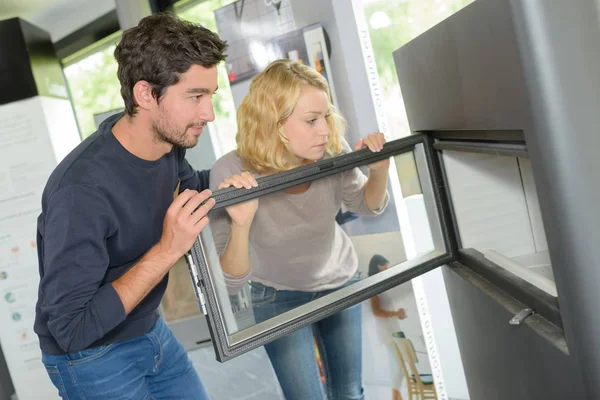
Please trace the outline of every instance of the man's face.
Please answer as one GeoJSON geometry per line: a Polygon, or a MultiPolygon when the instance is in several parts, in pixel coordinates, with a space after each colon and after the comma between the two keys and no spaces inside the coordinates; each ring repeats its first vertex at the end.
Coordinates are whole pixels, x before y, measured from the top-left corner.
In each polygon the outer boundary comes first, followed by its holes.
{"type": "Polygon", "coordinates": [[[152,126],[157,140],[184,148],[191,148],[196,145],[206,123],[214,120],[214,111],[212,103],[212,96],[217,89],[217,71],[216,67],[207,68],[199,65],[192,65],[188,71],[182,74],[178,83],[167,88],[159,103],[152,110],[153,119],[152,126]]]}

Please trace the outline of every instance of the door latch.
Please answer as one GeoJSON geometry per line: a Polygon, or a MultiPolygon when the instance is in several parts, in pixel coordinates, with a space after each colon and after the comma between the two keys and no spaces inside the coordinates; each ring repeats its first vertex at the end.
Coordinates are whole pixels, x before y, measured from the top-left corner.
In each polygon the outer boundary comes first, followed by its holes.
{"type": "Polygon", "coordinates": [[[521,325],[524,321],[526,319],[532,315],[533,314],[533,310],[529,308],[525,308],[515,315],[509,322],[509,324],[514,325],[521,325]]]}

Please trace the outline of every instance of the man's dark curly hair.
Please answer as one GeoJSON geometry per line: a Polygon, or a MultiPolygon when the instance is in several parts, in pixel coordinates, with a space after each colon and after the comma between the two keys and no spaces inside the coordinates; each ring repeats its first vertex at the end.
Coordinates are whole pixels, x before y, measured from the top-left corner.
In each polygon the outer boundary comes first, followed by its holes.
{"type": "Polygon", "coordinates": [[[200,65],[209,68],[217,65],[227,57],[224,53],[228,46],[227,42],[220,39],[217,34],[199,25],[179,19],[173,13],[157,13],[142,19],[137,26],[124,31],[120,42],[115,49],[114,55],[118,63],[118,77],[121,84],[121,94],[123,98],[127,114],[131,116],[135,115],[137,107],[133,94],[133,87],[139,80],[144,80],[152,84],[152,94],[159,102],[167,87],[179,82],[180,74],[185,73],[193,65],[200,65]]]}

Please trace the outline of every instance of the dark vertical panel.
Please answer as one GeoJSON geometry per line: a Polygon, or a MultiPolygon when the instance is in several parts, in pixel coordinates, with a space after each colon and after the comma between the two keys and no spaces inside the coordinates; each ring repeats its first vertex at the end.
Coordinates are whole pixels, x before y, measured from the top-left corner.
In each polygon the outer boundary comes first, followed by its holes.
{"type": "Polygon", "coordinates": [[[0,21],[0,88],[0,105],[32,97],[37,95],[37,89],[32,72],[25,39],[21,28],[20,19],[16,18],[12,18],[4,21],[0,21]]]}
{"type": "Polygon", "coordinates": [[[510,334],[498,321],[491,324],[498,329],[488,329],[488,321],[500,312],[492,301],[480,302],[481,298],[472,291],[461,292],[452,286],[463,287],[455,279],[449,284],[461,350],[471,345],[478,345],[480,354],[464,353],[468,384],[497,389],[504,397],[482,392],[472,398],[545,398],[530,391],[535,387],[543,391],[559,380],[565,380],[578,394],[565,394],[565,398],[600,398],[600,345],[600,314],[597,309],[600,298],[600,250],[600,214],[597,205],[600,200],[600,187],[597,176],[600,166],[598,159],[600,115],[600,4],[595,0],[582,0],[574,2],[534,0],[478,0],[396,51],[394,57],[411,130],[523,130],[535,178],[545,230],[558,291],[562,319],[570,351],[569,361],[570,369],[583,373],[583,382],[577,375],[564,370],[556,358],[545,355],[546,344],[534,336],[510,334]],[[523,392],[506,392],[504,385],[521,385],[523,392]]]}
{"type": "Polygon", "coordinates": [[[54,47],[49,34],[45,31],[21,19],[20,24],[26,47],[26,51],[29,57],[29,63],[36,85],[38,95],[63,98],[68,99],[65,81],[61,64],[57,58],[54,47]]]}
{"type": "Polygon", "coordinates": [[[597,207],[600,200],[600,186],[598,182],[600,137],[599,132],[600,120],[600,3],[594,0],[580,0],[573,2],[529,0],[511,1],[513,7],[533,112],[533,127],[526,134],[540,202],[569,347],[581,366],[588,399],[600,399],[600,314],[597,307],[600,302],[600,268],[598,264],[600,257],[600,212],[597,207]]]}
{"type": "MultiPolygon", "coordinates": [[[[584,395],[584,390],[578,366],[572,356],[566,354],[528,325],[515,326],[508,324],[514,313],[508,311],[505,305],[499,303],[498,298],[506,297],[506,301],[516,310],[526,305],[519,306],[516,301],[472,273],[472,280],[484,282],[479,288],[449,267],[444,267],[443,272],[462,359],[471,399],[498,400],[562,400],[566,399],[581,400],[591,398],[584,395]],[[491,294],[497,297],[492,299],[491,294]]],[[[542,321],[536,325],[550,326],[549,322],[542,321]]],[[[529,318],[542,318],[538,316],[529,318]]]]}
{"type": "Polygon", "coordinates": [[[394,52],[395,64],[408,118],[412,130],[470,129],[487,130],[524,130],[529,123],[529,106],[516,37],[512,24],[509,3],[505,0],[477,0],[457,13],[443,21],[394,52]]]}
{"type": "Polygon", "coordinates": [[[0,104],[6,104],[40,95],[53,97],[68,98],[64,77],[61,66],[58,60],[49,34],[33,25],[19,18],[0,21],[0,88],[0,104]]]}
{"type": "Polygon", "coordinates": [[[12,394],[16,393],[15,392],[9,372],[3,353],[0,347],[0,400],[10,400],[12,394]]]}

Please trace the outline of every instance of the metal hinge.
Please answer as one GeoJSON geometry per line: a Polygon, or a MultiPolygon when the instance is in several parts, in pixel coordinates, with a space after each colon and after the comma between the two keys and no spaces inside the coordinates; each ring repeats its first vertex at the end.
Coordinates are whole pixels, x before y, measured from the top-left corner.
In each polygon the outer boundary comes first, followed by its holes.
{"type": "Polygon", "coordinates": [[[526,319],[532,315],[533,315],[533,310],[529,308],[526,308],[522,310],[512,318],[509,322],[509,324],[514,325],[521,325],[524,321],[526,319]]]}
{"type": "Polygon", "coordinates": [[[199,298],[198,299],[201,309],[202,313],[206,316],[208,314],[207,311],[205,297],[203,293],[201,287],[201,283],[199,279],[196,284],[198,291],[199,298]]]}
{"type": "Polygon", "coordinates": [[[190,253],[186,253],[185,258],[188,265],[188,268],[192,276],[192,280],[194,288],[194,292],[200,309],[203,314],[207,317],[207,311],[205,297],[202,291],[201,279],[198,275],[197,270],[192,257],[190,253]]]}

